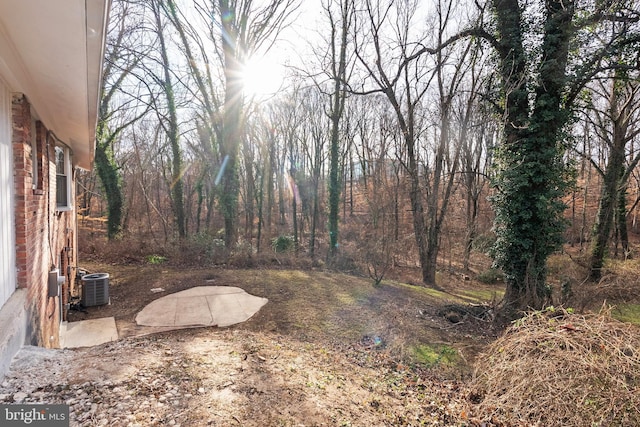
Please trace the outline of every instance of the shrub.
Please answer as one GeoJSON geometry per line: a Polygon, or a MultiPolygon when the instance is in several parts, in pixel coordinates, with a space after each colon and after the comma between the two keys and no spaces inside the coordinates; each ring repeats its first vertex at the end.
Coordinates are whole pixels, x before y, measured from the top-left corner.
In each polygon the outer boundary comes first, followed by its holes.
{"type": "Polygon", "coordinates": [[[246,241],[239,241],[236,245],[233,251],[229,260],[229,264],[235,267],[245,268],[249,268],[254,267],[254,249],[250,242],[246,241]]]}
{"type": "Polygon", "coordinates": [[[501,270],[493,268],[488,269],[483,271],[477,274],[477,280],[483,283],[488,284],[494,284],[503,281],[504,275],[501,270]]]}
{"type": "Polygon", "coordinates": [[[282,253],[292,251],[295,247],[295,241],[293,236],[289,235],[281,235],[271,240],[273,241],[271,243],[273,250],[277,253],[282,253]]]}
{"type": "Polygon", "coordinates": [[[225,244],[223,239],[216,238],[206,233],[198,233],[189,237],[188,246],[189,244],[191,250],[198,252],[208,259],[211,260],[220,256],[225,252],[225,244]]]}

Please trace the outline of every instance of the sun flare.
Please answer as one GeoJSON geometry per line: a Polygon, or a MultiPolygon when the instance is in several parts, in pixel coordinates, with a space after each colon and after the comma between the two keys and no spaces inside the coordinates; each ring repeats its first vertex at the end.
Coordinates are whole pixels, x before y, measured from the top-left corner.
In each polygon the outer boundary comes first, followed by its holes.
{"type": "Polygon", "coordinates": [[[244,92],[246,96],[258,98],[272,96],[280,90],[283,84],[284,78],[284,66],[276,61],[274,57],[264,56],[262,57],[255,57],[248,60],[244,66],[243,77],[244,92]]]}

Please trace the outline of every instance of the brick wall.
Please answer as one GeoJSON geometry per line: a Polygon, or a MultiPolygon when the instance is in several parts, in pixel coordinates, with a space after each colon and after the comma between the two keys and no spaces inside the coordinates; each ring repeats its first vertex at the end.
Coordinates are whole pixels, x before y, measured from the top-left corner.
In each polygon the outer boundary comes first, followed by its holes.
{"type": "Polygon", "coordinates": [[[56,179],[55,162],[55,141],[46,128],[44,124],[32,118],[33,113],[26,97],[20,94],[13,96],[12,105],[13,132],[12,137],[14,161],[17,277],[18,287],[27,289],[28,311],[30,322],[28,333],[31,344],[49,347],[59,347],[60,298],[66,303],[66,297],[72,278],[68,276],[66,267],[75,265],[73,235],[75,228],[75,211],[56,211],[55,194],[56,179]],[[51,268],[61,268],[60,272],[68,278],[59,297],[48,297],[48,275],[51,268]],[[37,140],[32,145],[32,136],[37,140]],[[34,161],[36,173],[34,177],[34,161]]]}

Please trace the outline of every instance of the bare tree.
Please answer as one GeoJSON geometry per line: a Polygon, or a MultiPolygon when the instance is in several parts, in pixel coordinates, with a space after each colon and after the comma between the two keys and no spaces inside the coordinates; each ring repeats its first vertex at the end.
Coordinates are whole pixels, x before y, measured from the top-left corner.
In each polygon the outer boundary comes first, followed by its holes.
{"type": "Polygon", "coordinates": [[[424,49],[425,42],[424,38],[412,40],[412,20],[416,13],[417,2],[404,2],[400,4],[394,2],[378,3],[366,1],[360,14],[363,18],[361,33],[366,26],[366,32],[359,35],[356,44],[356,55],[366,71],[366,80],[373,82],[375,89],[356,91],[361,94],[383,93],[393,108],[404,140],[405,159],[404,164],[410,183],[409,195],[413,220],[413,226],[424,283],[435,287],[436,266],[439,234],[446,214],[459,162],[460,146],[453,147],[449,133],[451,106],[464,73],[464,61],[470,50],[471,43],[462,48],[457,59],[450,55],[454,48],[449,40],[445,41],[454,11],[454,3],[445,4],[438,3],[435,44],[440,48],[431,50],[424,49]],[[424,136],[423,118],[426,97],[435,78],[437,82],[438,116],[438,132],[433,141],[432,158],[421,158],[421,148],[419,143],[424,136]],[[390,43],[384,27],[390,23],[394,37],[390,43]],[[435,60],[431,62],[426,53],[435,53],[435,60]],[[453,70],[449,73],[444,71],[445,66],[452,66],[453,70]],[[426,167],[425,175],[420,172],[426,167]]]}
{"type": "Polygon", "coordinates": [[[268,51],[269,46],[285,24],[296,6],[296,0],[273,0],[262,6],[251,0],[219,0],[217,14],[220,18],[221,35],[220,40],[225,82],[223,109],[221,125],[220,155],[223,160],[220,202],[225,224],[225,245],[231,249],[237,240],[237,208],[239,188],[237,163],[239,142],[242,138],[242,131],[241,127],[243,107],[243,91],[242,68],[245,60],[259,50],[268,51]]]}
{"type": "Polygon", "coordinates": [[[162,74],[156,77],[156,81],[161,87],[166,100],[166,113],[159,121],[166,133],[171,150],[171,192],[173,209],[179,237],[186,237],[183,186],[182,176],[183,172],[182,151],[180,146],[177,111],[174,85],[167,45],[165,38],[166,27],[163,22],[163,17],[165,13],[163,9],[163,3],[157,0],[151,0],[150,4],[154,18],[155,28],[159,43],[160,63],[162,74]]]}
{"type": "Polygon", "coordinates": [[[336,255],[338,248],[338,229],[340,194],[342,189],[340,155],[340,126],[343,115],[347,93],[349,57],[348,53],[349,45],[349,36],[354,18],[354,4],[352,0],[334,0],[328,2],[324,7],[326,13],[329,20],[331,35],[329,41],[329,77],[332,83],[331,100],[329,111],[330,125],[329,170],[329,219],[328,223],[329,239],[328,258],[330,262],[336,255]]]}
{"type": "Polygon", "coordinates": [[[489,86],[491,81],[491,74],[487,75],[487,68],[483,58],[481,49],[476,49],[470,60],[472,64],[469,74],[469,80],[464,88],[466,95],[466,99],[461,99],[456,110],[456,119],[459,142],[461,146],[461,166],[462,182],[465,190],[466,208],[466,229],[463,256],[463,268],[468,271],[470,267],[470,256],[478,230],[478,219],[480,198],[488,184],[488,172],[492,159],[492,146],[496,137],[496,123],[479,96],[482,91],[487,89],[482,86],[489,86]]]}
{"type": "MultiPolygon", "coordinates": [[[[587,157],[601,177],[603,182],[596,221],[593,230],[590,267],[591,278],[596,280],[600,278],[607,245],[610,239],[612,227],[615,219],[625,254],[629,252],[626,218],[627,203],[626,193],[629,179],[633,170],[640,160],[640,153],[629,156],[628,145],[640,135],[640,126],[636,125],[640,112],[640,86],[637,79],[637,71],[616,68],[609,79],[599,79],[592,86],[592,101],[589,107],[591,114],[586,114],[586,119],[590,121],[604,150],[605,164],[601,165],[592,157],[587,157]]],[[[581,153],[586,157],[588,153],[581,153]]]]}
{"type": "Polygon", "coordinates": [[[281,31],[289,22],[291,16],[297,8],[298,0],[272,0],[265,2],[250,0],[202,0],[194,3],[200,22],[200,28],[192,21],[194,17],[183,14],[175,1],[169,0],[167,10],[177,30],[195,84],[197,96],[201,103],[204,114],[199,120],[203,135],[208,135],[210,144],[204,149],[221,163],[214,174],[218,190],[219,204],[224,220],[225,244],[229,250],[236,244],[238,236],[238,207],[240,191],[239,168],[240,147],[244,137],[244,124],[245,100],[243,89],[243,68],[247,60],[257,53],[267,53],[281,31]],[[218,85],[214,74],[217,69],[221,72],[219,77],[222,84],[218,85]],[[220,64],[212,71],[211,64],[220,64]]]}
{"type": "MultiPolygon", "coordinates": [[[[327,155],[326,146],[327,139],[329,139],[330,149],[333,142],[332,126],[333,120],[330,115],[318,114],[324,108],[324,98],[318,88],[313,86],[301,92],[298,102],[300,113],[300,129],[298,133],[298,142],[303,155],[303,168],[297,168],[297,185],[301,199],[303,212],[309,217],[309,253],[312,258],[316,255],[316,244],[320,213],[321,200],[320,195],[321,176],[324,169],[327,155]]],[[[331,164],[329,167],[331,175],[331,164]]]]}
{"type": "Polygon", "coordinates": [[[149,48],[142,36],[143,25],[139,8],[127,0],[117,0],[113,2],[108,30],[102,84],[102,89],[96,133],[95,167],[104,191],[104,196],[107,202],[107,235],[109,239],[117,238],[122,230],[124,199],[119,165],[116,160],[114,146],[122,131],[142,117],[147,111],[144,99],[145,93],[137,84],[132,87],[127,85],[129,80],[135,80],[134,72],[139,66],[149,48]]]}

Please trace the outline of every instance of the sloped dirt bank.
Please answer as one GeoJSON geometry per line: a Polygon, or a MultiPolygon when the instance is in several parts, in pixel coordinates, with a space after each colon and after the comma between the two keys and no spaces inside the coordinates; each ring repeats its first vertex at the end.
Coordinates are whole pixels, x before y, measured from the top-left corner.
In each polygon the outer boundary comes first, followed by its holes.
{"type": "Polygon", "coordinates": [[[49,350],[25,348],[0,386],[0,402],[67,403],[71,409],[71,426],[330,426],[468,425],[464,410],[466,391],[457,381],[434,379],[428,374],[390,363],[383,351],[365,348],[339,349],[294,340],[274,333],[258,333],[234,328],[222,330],[208,328],[179,331],[123,340],[91,348],[72,350],[49,350]]]}

